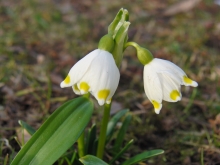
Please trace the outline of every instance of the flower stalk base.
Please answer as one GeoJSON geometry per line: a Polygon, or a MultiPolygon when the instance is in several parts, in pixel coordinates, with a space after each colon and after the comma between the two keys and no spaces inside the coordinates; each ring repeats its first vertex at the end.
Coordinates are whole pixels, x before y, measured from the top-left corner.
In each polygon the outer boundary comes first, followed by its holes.
{"type": "Polygon", "coordinates": [[[97,157],[101,159],[102,159],[104,154],[104,150],[106,138],[107,125],[109,120],[110,114],[111,104],[105,104],[104,107],[104,112],[102,122],[100,134],[99,139],[97,153],[97,157]]]}

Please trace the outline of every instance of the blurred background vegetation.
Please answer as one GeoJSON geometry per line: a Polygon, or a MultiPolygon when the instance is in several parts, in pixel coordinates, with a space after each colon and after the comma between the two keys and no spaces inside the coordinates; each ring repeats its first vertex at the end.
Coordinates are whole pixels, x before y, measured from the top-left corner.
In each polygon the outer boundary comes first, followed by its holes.
{"type": "MultiPolygon", "coordinates": [[[[197,165],[201,164],[214,165],[220,164],[220,40],[220,0],[156,0],[152,1],[148,0],[113,0],[109,1],[103,0],[89,0],[85,1],[71,0],[22,0],[18,1],[10,0],[0,0],[0,7],[0,165],[4,160],[7,154],[11,160],[20,149],[15,137],[19,139],[21,135],[18,120],[23,120],[37,129],[56,108],[69,99],[77,97],[69,88],[62,89],[58,86],[72,66],[78,60],[91,51],[97,48],[97,43],[102,36],[107,33],[107,28],[120,8],[128,9],[130,16],[129,41],[134,41],[149,49],[155,57],[170,60],[179,66],[193,79],[199,83],[198,88],[182,87],[183,99],[177,103],[163,103],[163,108],[160,114],[156,115],[144,92],[142,75],[143,67],[136,58],[135,50],[131,48],[126,49],[121,69],[121,76],[120,83],[113,102],[112,114],[123,108],[129,108],[133,117],[125,142],[133,138],[135,142],[124,157],[128,157],[146,150],[161,148],[165,150],[165,154],[149,160],[140,164],[164,164],[168,165],[187,164],[197,165]]],[[[95,110],[91,123],[100,122],[102,114],[100,110],[95,110]]],[[[107,154],[105,160],[109,159],[107,154]]]]}

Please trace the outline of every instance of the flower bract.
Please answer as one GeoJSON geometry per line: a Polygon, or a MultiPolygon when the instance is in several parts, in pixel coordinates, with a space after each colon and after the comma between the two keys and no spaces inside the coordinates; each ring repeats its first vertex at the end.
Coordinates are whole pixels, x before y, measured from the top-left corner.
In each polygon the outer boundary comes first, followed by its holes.
{"type": "Polygon", "coordinates": [[[80,95],[85,94],[89,92],[98,100],[99,105],[103,105],[105,103],[110,103],[111,99],[115,92],[117,88],[119,81],[120,76],[119,71],[117,67],[113,58],[112,54],[107,51],[99,49],[97,49],[91,52],[79,61],[71,68],[67,76],[63,82],[62,80],[61,85],[60,83],[61,88],[68,87],[72,86],[73,90],[75,93],[80,95]]]}
{"type": "Polygon", "coordinates": [[[145,92],[147,96],[153,105],[156,113],[159,114],[160,111],[162,107],[162,100],[164,100],[170,102],[176,102],[180,100],[181,100],[182,95],[181,94],[180,88],[181,90],[181,85],[197,87],[198,86],[197,82],[194,81],[187,77],[187,76],[183,70],[171,62],[170,61],[154,58],[152,61],[144,66],[144,86],[145,92]]]}

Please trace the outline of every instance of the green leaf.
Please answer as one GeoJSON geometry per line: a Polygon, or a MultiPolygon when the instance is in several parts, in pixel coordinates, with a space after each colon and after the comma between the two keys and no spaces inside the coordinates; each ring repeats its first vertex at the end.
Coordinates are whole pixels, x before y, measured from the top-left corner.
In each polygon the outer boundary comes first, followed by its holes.
{"type": "Polygon", "coordinates": [[[112,35],[113,36],[114,35],[116,30],[115,30],[122,18],[123,12],[123,8],[121,8],[117,14],[112,22],[109,26],[108,29],[108,34],[112,35]]]}
{"type": "Polygon", "coordinates": [[[74,99],[67,102],[57,109],[46,121],[37,131],[31,138],[24,146],[17,155],[11,164],[12,165],[50,165],[54,163],[63,153],[75,143],[83,131],[90,120],[93,110],[93,103],[88,99],[84,97],[80,97],[75,99],[74,99]]]}
{"type": "Polygon", "coordinates": [[[96,137],[96,125],[94,124],[91,128],[88,133],[88,136],[86,144],[86,153],[84,154],[93,154],[94,147],[93,149],[93,147],[95,143],[96,137]]]}
{"type": "Polygon", "coordinates": [[[93,144],[92,149],[92,155],[96,155],[98,146],[98,139],[96,139],[93,144]]]}
{"type": "Polygon", "coordinates": [[[123,54],[124,46],[128,38],[127,34],[130,23],[131,22],[125,21],[120,27],[115,36],[115,46],[112,52],[112,54],[115,60],[117,66],[120,67],[121,62],[123,57],[123,54]]]}
{"type": "Polygon", "coordinates": [[[116,140],[113,148],[114,152],[118,152],[119,151],[121,146],[124,139],[125,134],[132,118],[133,117],[129,114],[130,115],[126,116],[125,120],[123,122],[121,129],[120,128],[119,132],[117,136],[117,139],[116,140]]]}
{"type": "Polygon", "coordinates": [[[108,123],[106,135],[108,139],[109,141],[112,136],[116,125],[120,118],[126,114],[129,110],[130,109],[125,109],[121,110],[113,116],[109,122],[108,123]]]}
{"type": "Polygon", "coordinates": [[[117,66],[120,67],[121,62],[123,57],[124,46],[127,41],[128,37],[127,31],[130,24],[130,22],[128,22],[129,18],[129,14],[127,10],[122,8],[121,8],[112,22],[109,26],[108,29],[108,34],[110,34],[113,38],[115,40],[115,44],[114,48],[112,52],[112,54],[115,60],[117,66]]]}
{"type": "Polygon", "coordinates": [[[124,9],[123,12],[123,18],[124,16],[123,20],[125,21],[129,21],[129,13],[127,9],[124,9]]]}
{"type": "Polygon", "coordinates": [[[119,158],[122,156],[120,155],[123,155],[126,150],[131,146],[132,143],[133,145],[134,140],[133,139],[129,141],[127,145],[126,143],[126,146],[116,155],[114,157],[110,162],[109,165],[113,163],[119,158]]]}
{"type": "Polygon", "coordinates": [[[147,151],[137,155],[129,159],[122,164],[123,165],[130,165],[135,164],[139,162],[143,161],[151,157],[159,155],[165,152],[163,151],[165,150],[157,149],[155,150],[147,151]]]}
{"type": "Polygon", "coordinates": [[[19,120],[18,123],[25,129],[26,129],[29,134],[32,135],[37,131],[25,122],[21,120],[19,120]]]}
{"type": "Polygon", "coordinates": [[[108,30],[108,34],[110,34],[114,39],[118,31],[125,21],[129,21],[129,14],[127,10],[122,8],[121,8],[110,25],[109,24],[108,30]]]}
{"type": "Polygon", "coordinates": [[[109,165],[97,157],[91,155],[87,155],[81,158],[80,159],[81,162],[85,165],[109,165]]]}

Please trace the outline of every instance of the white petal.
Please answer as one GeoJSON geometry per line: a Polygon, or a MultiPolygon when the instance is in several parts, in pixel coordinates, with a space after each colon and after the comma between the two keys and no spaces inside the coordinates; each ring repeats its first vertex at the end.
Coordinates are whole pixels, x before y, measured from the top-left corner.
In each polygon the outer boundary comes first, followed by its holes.
{"type": "Polygon", "coordinates": [[[155,62],[153,63],[155,67],[156,67],[158,72],[168,71],[174,74],[177,78],[181,80],[181,85],[197,87],[198,85],[198,83],[188,78],[185,72],[179,67],[173,63],[169,61],[155,58],[154,60],[155,62]]]}
{"type": "Polygon", "coordinates": [[[76,63],[70,70],[67,77],[68,77],[69,81],[65,82],[65,80],[61,82],[60,87],[61,85],[61,88],[72,86],[78,82],[84,75],[87,71],[91,63],[95,57],[99,54],[100,50],[98,49],[95,50],[91,52],[76,63]]]}
{"type": "MultiPolygon", "coordinates": [[[[158,108],[155,108],[155,113],[158,114],[159,114],[162,108],[162,103],[161,105],[160,103],[158,108]]],[[[153,103],[154,107],[158,107],[154,104],[153,103]]]]}
{"type": "Polygon", "coordinates": [[[198,83],[188,78],[185,72],[179,67],[173,63],[169,61],[156,58],[155,58],[153,63],[155,68],[157,68],[157,72],[162,72],[167,71],[174,74],[172,75],[175,75],[176,79],[178,78],[179,79],[178,82],[180,79],[180,83],[181,85],[197,87],[198,85],[198,83]]]}
{"type": "Polygon", "coordinates": [[[78,90],[79,90],[81,95],[88,93],[91,89],[91,87],[88,81],[89,80],[85,80],[88,74],[88,72],[86,72],[86,73],[82,79],[77,83],[78,90]]]}
{"type": "Polygon", "coordinates": [[[77,85],[78,84],[74,84],[72,87],[73,90],[75,94],[80,95],[81,95],[81,93],[77,85]]]}
{"type": "Polygon", "coordinates": [[[154,58],[154,64],[159,64],[160,68],[161,66],[160,71],[162,67],[163,69],[164,67],[164,70],[174,71],[172,72],[176,73],[180,74],[185,75],[185,72],[179,67],[173,63],[167,60],[160,59],[156,58],[154,58]]]}
{"type": "Polygon", "coordinates": [[[157,112],[157,115],[160,111],[162,107],[162,103],[161,105],[163,95],[162,93],[162,89],[159,77],[158,76],[155,69],[154,68],[152,62],[153,64],[153,61],[146,65],[145,64],[144,71],[144,86],[145,92],[147,96],[154,106],[156,114],[157,112]]]}
{"type": "Polygon", "coordinates": [[[184,71],[179,67],[173,63],[169,61],[161,59],[154,58],[156,59],[152,60],[155,62],[153,63],[155,68],[157,68],[157,72],[162,72],[167,71],[173,74],[174,75],[180,80],[182,86],[184,84],[182,79],[184,75],[186,75],[184,71]]]}
{"type": "Polygon", "coordinates": [[[103,105],[106,102],[110,103],[109,102],[115,92],[119,82],[119,78],[120,76],[119,71],[116,65],[112,55],[108,52],[103,50],[100,50],[99,54],[95,57],[84,77],[79,81],[82,82],[87,82],[90,87],[89,91],[90,91],[93,96],[98,100],[99,104],[99,105],[103,105]]]}
{"type": "Polygon", "coordinates": [[[163,73],[158,73],[159,76],[161,81],[163,93],[163,100],[171,102],[176,102],[180,100],[181,100],[180,84],[179,79],[176,78],[176,76],[169,72],[161,72],[163,73]]]}
{"type": "Polygon", "coordinates": [[[108,100],[106,100],[106,104],[110,104],[111,102],[111,98],[108,100]]]}
{"type": "Polygon", "coordinates": [[[108,52],[104,51],[99,55],[99,59],[102,64],[102,69],[99,80],[99,83],[95,84],[93,90],[94,95],[98,101],[100,105],[102,105],[106,102],[109,103],[116,90],[117,89],[120,77],[120,74],[118,69],[116,65],[112,55],[108,52]]]}

